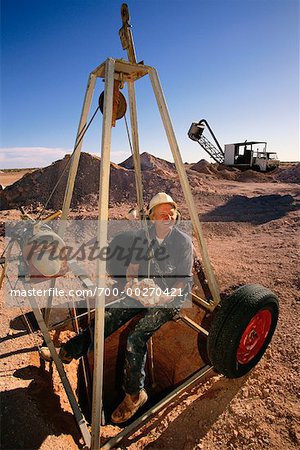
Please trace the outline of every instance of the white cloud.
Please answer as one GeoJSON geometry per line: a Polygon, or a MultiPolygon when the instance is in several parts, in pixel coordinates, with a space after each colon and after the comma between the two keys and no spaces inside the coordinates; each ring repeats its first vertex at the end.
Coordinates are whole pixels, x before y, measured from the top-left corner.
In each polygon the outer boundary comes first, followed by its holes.
{"type": "Polygon", "coordinates": [[[130,157],[131,156],[131,152],[127,151],[121,151],[123,150],[117,151],[112,150],[111,155],[111,161],[112,161],[118,164],[122,162],[126,159],[130,157]]]}
{"type": "MultiPolygon", "coordinates": [[[[59,159],[61,159],[67,154],[72,153],[73,149],[46,147],[2,147],[0,150],[0,169],[35,168],[44,167],[59,159]]],[[[110,159],[115,162],[119,163],[130,156],[130,152],[121,150],[112,150],[110,159]]],[[[90,152],[98,157],[102,156],[100,150],[99,153],[90,152]]]]}
{"type": "Polygon", "coordinates": [[[67,153],[71,153],[71,149],[60,148],[38,147],[8,147],[4,148],[0,148],[0,169],[26,168],[30,168],[43,167],[51,164],[55,160],[63,158],[67,153]]]}

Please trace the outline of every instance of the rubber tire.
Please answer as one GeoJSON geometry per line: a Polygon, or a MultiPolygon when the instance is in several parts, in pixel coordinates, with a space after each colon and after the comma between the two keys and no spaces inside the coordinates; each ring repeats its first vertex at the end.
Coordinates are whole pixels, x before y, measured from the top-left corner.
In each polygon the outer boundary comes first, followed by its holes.
{"type": "Polygon", "coordinates": [[[209,359],[215,370],[229,378],[238,378],[245,375],[248,372],[259,362],[270,342],[276,328],[279,312],[279,306],[277,297],[272,291],[260,285],[244,285],[236,290],[229,296],[222,300],[214,316],[209,333],[207,343],[207,351],[209,359]],[[262,347],[254,358],[246,364],[240,364],[237,359],[237,352],[242,335],[253,316],[259,311],[267,308],[271,313],[272,317],[270,329],[262,347]]]}

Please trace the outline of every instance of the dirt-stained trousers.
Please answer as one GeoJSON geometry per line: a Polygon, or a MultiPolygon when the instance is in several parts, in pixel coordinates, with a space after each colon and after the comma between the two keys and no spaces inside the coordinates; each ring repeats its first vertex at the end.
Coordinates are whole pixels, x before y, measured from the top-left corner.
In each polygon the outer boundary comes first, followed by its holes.
{"type": "MultiPolygon", "coordinates": [[[[123,387],[126,393],[133,395],[137,393],[144,388],[145,378],[145,369],[147,350],[147,341],[161,326],[177,315],[186,296],[176,297],[175,299],[164,307],[154,308],[143,308],[137,300],[129,297],[125,297],[116,304],[105,310],[105,338],[109,336],[137,314],[144,314],[130,333],[127,339],[127,344],[125,356],[123,387]]],[[[88,328],[62,346],[68,355],[77,359],[87,353],[89,347],[92,343],[90,329],[88,328]]]]}

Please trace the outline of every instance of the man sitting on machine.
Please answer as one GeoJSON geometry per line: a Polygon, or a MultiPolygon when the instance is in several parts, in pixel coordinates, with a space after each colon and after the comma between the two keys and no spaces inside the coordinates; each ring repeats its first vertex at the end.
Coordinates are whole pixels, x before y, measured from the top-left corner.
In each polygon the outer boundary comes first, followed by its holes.
{"type": "MultiPolygon", "coordinates": [[[[112,414],[111,419],[113,423],[123,423],[130,419],[147,400],[148,396],[144,388],[147,347],[147,341],[162,325],[176,316],[191,289],[192,283],[192,274],[193,252],[191,238],[175,226],[180,216],[173,198],[165,193],[159,193],[151,199],[148,210],[150,225],[147,232],[145,229],[137,231],[135,241],[140,242],[142,251],[137,258],[133,256],[127,268],[126,276],[127,282],[124,289],[128,294],[112,307],[106,308],[105,315],[105,339],[137,314],[143,314],[128,337],[125,358],[123,387],[125,392],[125,397],[112,414]],[[157,254],[165,255],[161,258],[155,258],[157,254]],[[152,255],[149,259],[149,247],[152,255]]],[[[61,347],[59,355],[64,363],[68,363],[74,358],[78,358],[86,354],[91,344],[91,330],[87,328],[81,333],[70,340],[61,347]]]]}

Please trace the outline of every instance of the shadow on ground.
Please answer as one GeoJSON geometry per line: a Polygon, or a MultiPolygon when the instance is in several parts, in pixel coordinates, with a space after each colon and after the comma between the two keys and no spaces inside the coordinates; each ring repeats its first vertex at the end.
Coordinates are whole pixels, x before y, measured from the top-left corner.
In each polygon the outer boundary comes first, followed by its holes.
{"type": "Polygon", "coordinates": [[[73,415],[61,409],[60,398],[53,390],[52,377],[50,373],[40,368],[33,366],[28,366],[14,372],[14,377],[20,378],[26,380],[32,380],[30,384],[27,388],[17,388],[0,393],[1,413],[1,427],[2,431],[1,436],[1,448],[8,450],[19,449],[39,449],[46,438],[50,435],[58,436],[71,433],[78,446],[80,437],[75,425],[73,415]]]}
{"type": "Polygon", "coordinates": [[[220,416],[227,408],[229,404],[247,380],[248,376],[242,378],[233,380],[222,378],[217,382],[197,400],[192,403],[177,416],[175,420],[172,417],[172,410],[176,407],[178,403],[184,404],[186,399],[182,398],[177,402],[170,404],[163,414],[152,424],[143,428],[141,432],[132,439],[128,438],[123,440],[122,445],[126,448],[134,442],[138,441],[141,437],[152,432],[155,434],[159,433],[159,437],[144,447],[147,449],[163,449],[172,448],[172,450],[181,450],[184,448],[195,448],[199,442],[207,433],[220,416]],[[162,424],[167,420],[167,428],[160,434],[162,424]],[[182,430],[182,432],[177,431],[182,430]]]}
{"type": "Polygon", "coordinates": [[[277,195],[266,195],[248,198],[250,197],[238,195],[230,199],[226,204],[219,206],[213,210],[205,214],[201,215],[201,220],[205,222],[247,222],[256,225],[264,224],[272,220],[280,219],[290,212],[300,209],[300,202],[295,200],[293,196],[289,195],[277,195]]]}

